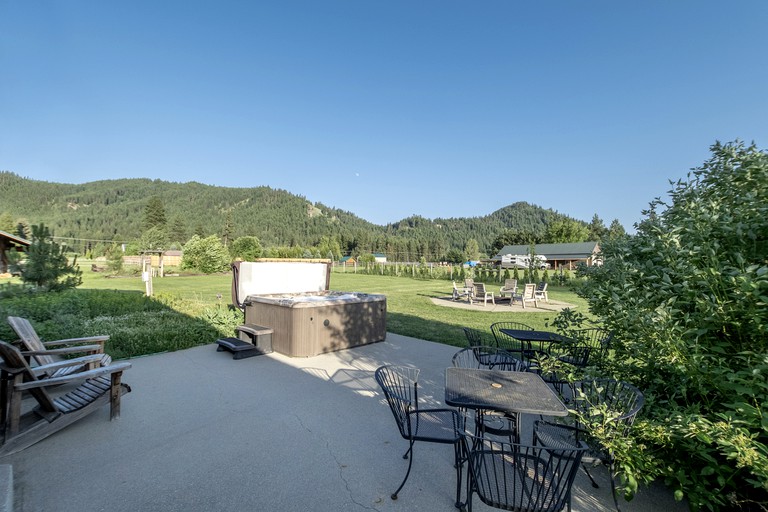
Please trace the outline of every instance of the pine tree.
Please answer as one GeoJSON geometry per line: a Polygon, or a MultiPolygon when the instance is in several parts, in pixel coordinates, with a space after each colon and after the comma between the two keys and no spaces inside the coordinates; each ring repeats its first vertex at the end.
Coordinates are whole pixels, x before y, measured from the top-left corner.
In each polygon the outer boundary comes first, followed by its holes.
{"type": "Polygon", "coordinates": [[[117,244],[113,244],[108,251],[107,266],[113,274],[118,274],[122,270],[123,266],[123,252],[121,246],[117,244]]]}
{"type": "Polygon", "coordinates": [[[4,212],[0,216],[0,230],[4,231],[8,233],[12,233],[15,227],[15,224],[13,218],[10,213],[4,212]]]}
{"type": "Polygon", "coordinates": [[[225,220],[224,224],[222,228],[222,241],[224,246],[227,248],[232,237],[234,230],[234,223],[233,223],[231,211],[227,211],[225,215],[225,220]]]}
{"type": "Polygon", "coordinates": [[[175,216],[172,220],[168,228],[168,237],[171,242],[177,242],[183,245],[187,240],[187,236],[186,227],[183,219],[179,216],[175,216]]]}
{"type": "Polygon", "coordinates": [[[614,219],[611,223],[608,229],[608,238],[614,238],[626,235],[626,232],[622,224],[617,220],[619,219],[614,219]]]}
{"type": "Polygon", "coordinates": [[[588,227],[589,229],[589,236],[588,234],[589,241],[600,241],[606,238],[608,234],[608,228],[605,227],[604,223],[600,217],[595,213],[591,222],[588,227]]]}
{"type": "Polygon", "coordinates": [[[21,278],[23,282],[33,284],[37,287],[53,291],[58,291],[79,286],[82,282],[82,273],[77,265],[76,256],[70,265],[65,252],[65,248],[53,241],[52,234],[45,225],[32,225],[32,238],[31,243],[27,250],[27,259],[21,267],[21,278]]]}
{"type": "Polygon", "coordinates": [[[155,227],[165,228],[167,222],[164,204],[160,198],[156,196],[154,196],[149,199],[144,211],[143,226],[145,230],[155,227]]]}

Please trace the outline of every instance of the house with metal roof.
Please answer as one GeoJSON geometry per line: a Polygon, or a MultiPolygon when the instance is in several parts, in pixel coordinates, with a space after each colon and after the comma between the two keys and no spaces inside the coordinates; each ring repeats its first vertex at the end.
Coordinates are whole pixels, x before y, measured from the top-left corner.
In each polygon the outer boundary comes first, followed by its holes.
{"type": "Polygon", "coordinates": [[[25,248],[31,246],[31,241],[4,231],[0,230],[0,274],[8,273],[8,266],[9,262],[8,251],[13,250],[23,252],[25,248]]]}
{"type": "MultiPolygon", "coordinates": [[[[601,263],[599,242],[582,242],[578,243],[536,244],[534,247],[535,254],[545,256],[552,269],[557,269],[561,267],[568,269],[574,269],[579,262],[589,265],[595,265],[601,263]]],[[[530,250],[530,245],[506,245],[490,260],[497,264],[501,264],[502,256],[507,255],[527,255],[530,250]]]]}

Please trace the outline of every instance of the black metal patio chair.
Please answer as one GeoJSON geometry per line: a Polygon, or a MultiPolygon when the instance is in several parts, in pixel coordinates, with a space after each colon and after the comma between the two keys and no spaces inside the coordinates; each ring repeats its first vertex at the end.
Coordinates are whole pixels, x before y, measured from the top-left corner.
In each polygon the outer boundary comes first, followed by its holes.
{"type": "Polygon", "coordinates": [[[402,482],[390,498],[396,500],[400,491],[405,484],[411,471],[413,460],[413,449],[415,442],[419,441],[444,444],[452,444],[454,448],[454,463],[457,474],[456,495],[455,507],[459,508],[462,504],[460,500],[462,468],[464,460],[464,423],[463,416],[453,409],[445,408],[420,409],[418,399],[418,382],[419,368],[386,365],[378,368],[375,372],[375,378],[383,392],[397,424],[401,436],[409,442],[409,446],[402,458],[409,460],[407,472],[402,482]]]}
{"type": "Polygon", "coordinates": [[[573,343],[569,344],[564,352],[559,357],[560,360],[582,368],[589,366],[600,366],[603,362],[612,342],[613,334],[608,330],[601,328],[587,328],[574,331],[568,334],[573,337],[573,343]]]}
{"type": "Polygon", "coordinates": [[[497,346],[511,353],[517,358],[523,361],[527,362],[530,356],[531,350],[530,343],[518,340],[502,332],[501,329],[524,330],[528,330],[532,331],[535,329],[523,323],[517,322],[506,321],[493,323],[490,327],[493,336],[497,346]]]}
{"type": "Polygon", "coordinates": [[[452,357],[452,363],[453,367],[484,369],[493,369],[505,371],[525,371],[525,366],[523,362],[512,354],[503,349],[493,346],[471,346],[460,350],[452,357]]]}
{"type": "Polygon", "coordinates": [[[574,446],[553,449],[542,446],[532,446],[473,438],[468,458],[469,462],[467,490],[467,510],[471,512],[473,494],[477,494],[481,501],[491,507],[518,512],[559,511],[570,506],[571,489],[582,457],[588,447],[584,443],[574,446]]]}
{"type": "MultiPolygon", "coordinates": [[[[572,405],[582,416],[597,421],[613,424],[616,436],[626,436],[644,404],[644,396],[639,389],[628,383],[612,379],[595,379],[574,384],[574,399],[572,405]]],[[[588,470],[587,465],[606,465],[609,470],[612,494],[616,508],[620,511],[615,486],[615,457],[611,450],[589,436],[589,428],[578,420],[575,424],[565,424],[546,421],[535,421],[534,443],[553,448],[573,447],[585,440],[590,448],[582,460],[582,466],[594,488],[599,487],[588,470]]]]}
{"type": "Polygon", "coordinates": [[[462,329],[467,340],[467,347],[484,346],[497,346],[495,339],[489,332],[467,327],[463,327],[462,329]]]}

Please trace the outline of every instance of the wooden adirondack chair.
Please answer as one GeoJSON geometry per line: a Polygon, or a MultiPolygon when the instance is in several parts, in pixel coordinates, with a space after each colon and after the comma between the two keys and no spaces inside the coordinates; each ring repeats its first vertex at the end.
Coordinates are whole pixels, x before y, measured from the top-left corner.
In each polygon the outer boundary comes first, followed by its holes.
{"type": "Polygon", "coordinates": [[[470,294],[469,290],[465,288],[461,289],[456,285],[455,281],[453,283],[452,300],[458,300],[466,297],[468,298],[470,294]]]}
{"type": "Polygon", "coordinates": [[[535,295],[537,299],[542,299],[549,304],[547,288],[548,287],[548,283],[542,281],[537,284],[535,291],[535,295]]]}
{"type": "Polygon", "coordinates": [[[531,283],[532,284],[526,284],[521,298],[521,302],[524,309],[526,306],[526,302],[533,302],[534,306],[538,308],[538,299],[536,295],[536,285],[531,283]]]}
{"type": "Polygon", "coordinates": [[[26,350],[21,353],[25,356],[31,356],[39,365],[44,366],[63,360],[62,355],[81,354],[99,355],[97,359],[89,358],[84,360],[84,364],[59,367],[51,373],[44,376],[49,377],[60,377],[102,366],[108,366],[113,358],[104,352],[104,343],[109,339],[109,335],[66,339],[47,342],[42,341],[29,321],[25,318],[10,316],[6,320],[19,337],[26,350]]]}
{"type": "Polygon", "coordinates": [[[521,294],[517,290],[518,286],[517,283],[518,279],[506,279],[504,285],[499,289],[500,297],[504,298],[509,296],[510,305],[512,305],[516,299],[519,299],[521,294]]]}
{"type": "Polygon", "coordinates": [[[487,303],[487,301],[490,297],[491,302],[495,305],[494,294],[486,290],[484,283],[474,283],[474,299],[479,302],[482,298],[484,307],[487,303]]]}
{"type": "Polygon", "coordinates": [[[130,391],[130,386],[121,383],[122,372],[131,367],[131,363],[123,362],[66,376],[39,379],[38,375],[69,365],[68,360],[32,369],[17,348],[0,340],[0,356],[4,360],[0,367],[0,375],[2,394],[0,398],[0,425],[3,434],[0,457],[23,450],[96,410],[107,403],[110,403],[110,420],[120,416],[120,397],[130,391]],[[67,387],[57,396],[50,395],[47,388],[78,381],[83,381],[77,388],[67,387]],[[36,408],[21,407],[25,391],[38,403],[36,408]]]}

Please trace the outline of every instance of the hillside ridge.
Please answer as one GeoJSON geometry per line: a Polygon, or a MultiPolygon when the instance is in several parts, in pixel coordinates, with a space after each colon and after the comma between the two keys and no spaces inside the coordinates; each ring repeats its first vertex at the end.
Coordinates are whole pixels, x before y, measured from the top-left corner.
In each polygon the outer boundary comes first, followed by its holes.
{"type": "Polygon", "coordinates": [[[183,183],[144,178],[127,178],[102,180],[79,184],[55,183],[25,178],[8,171],[0,171],[0,212],[28,224],[45,223],[57,237],[87,240],[101,243],[134,241],[142,235],[144,211],[150,198],[157,197],[165,209],[167,225],[174,242],[182,243],[194,234],[202,236],[226,234],[229,240],[248,235],[257,236],[265,246],[313,246],[323,237],[333,237],[345,248],[441,255],[451,249],[462,249],[469,239],[476,239],[482,252],[489,248],[495,237],[509,229],[541,234],[552,220],[568,217],[552,210],[522,202],[517,202],[483,215],[472,217],[430,219],[417,215],[384,225],[374,224],[350,212],[314,202],[285,190],[261,186],[246,188],[214,186],[192,181],[183,183]]]}

